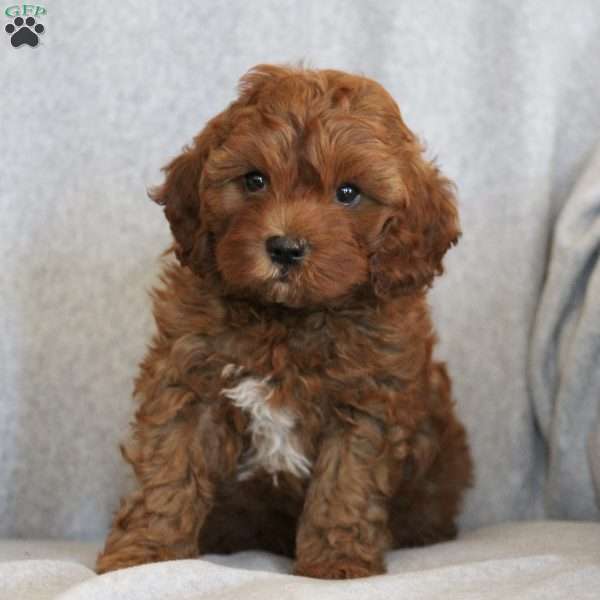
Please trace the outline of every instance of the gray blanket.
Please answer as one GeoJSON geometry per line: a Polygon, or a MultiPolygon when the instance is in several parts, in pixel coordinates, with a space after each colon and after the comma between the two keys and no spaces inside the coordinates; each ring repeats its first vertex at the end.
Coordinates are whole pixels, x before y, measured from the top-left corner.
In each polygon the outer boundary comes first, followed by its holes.
{"type": "Polygon", "coordinates": [[[145,188],[160,181],[159,168],[233,97],[236,79],[255,63],[305,60],[310,65],[361,72],[381,81],[398,101],[409,125],[428,143],[429,153],[458,185],[464,236],[447,258],[447,275],[436,284],[431,299],[441,342],[437,355],[449,363],[460,413],[468,428],[475,456],[477,482],[467,499],[462,522],[464,529],[511,519],[555,517],[598,520],[600,356],[600,268],[598,264],[600,193],[600,138],[600,3],[596,0],[561,0],[376,2],[264,0],[167,4],[150,0],[137,3],[48,2],[39,46],[13,48],[6,33],[1,40],[0,205],[0,535],[85,538],[102,536],[130,476],[116,449],[131,416],[132,379],[152,329],[147,290],[157,279],[157,257],[170,240],[160,209],[146,199],[145,188]]]}
{"type": "Polygon", "coordinates": [[[598,145],[560,212],[553,231],[548,267],[534,323],[529,361],[531,393],[541,434],[547,453],[548,471],[544,492],[546,513],[551,517],[598,518],[600,501],[600,201],[600,145],[598,145]]]}
{"type": "Polygon", "coordinates": [[[291,560],[264,552],[250,551],[230,556],[209,555],[198,559],[149,564],[97,576],[91,569],[100,544],[92,542],[0,541],[0,600],[237,600],[241,598],[268,600],[292,599],[297,600],[354,600],[361,598],[372,600],[402,599],[409,600],[563,600],[597,600],[600,583],[600,523],[547,522],[503,524],[463,534],[458,540],[429,547],[394,551],[387,554],[388,574],[364,579],[334,582],[290,576],[291,560]]]}

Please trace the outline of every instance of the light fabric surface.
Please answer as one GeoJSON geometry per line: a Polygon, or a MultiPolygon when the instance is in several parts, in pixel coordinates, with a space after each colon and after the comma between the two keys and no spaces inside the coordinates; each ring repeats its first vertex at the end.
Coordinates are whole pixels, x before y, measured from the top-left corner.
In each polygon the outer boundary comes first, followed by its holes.
{"type": "Polygon", "coordinates": [[[557,219],[553,235],[549,266],[534,326],[531,349],[531,389],[539,425],[549,451],[549,466],[545,493],[547,516],[597,518],[600,499],[600,191],[600,143],[582,173],[557,219]],[[588,490],[595,489],[595,494],[573,494],[573,490],[588,490]],[[588,463],[590,468],[581,468],[588,463]]]}
{"type": "Polygon", "coordinates": [[[152,329],[147,290],[156,280],[157,257],[170,240],[160,209],[146,199],[145,188],[160,181],[159,168],[233,97],[237,78],[255,63],[306,60],[310,65],[362,72],[382,82],[398,100],[408,124],[429,144],[429,153],[458,185],[464,237],[447,258],[447,274],[433,288],[432,303],[441,341],[438,354],[449,362],[459,410],[470,432],[478,479],[467,499],[462,525],[466,528],[512,519],[551,517],[599,518],[591,468],[600,450],[594,417],[598,405],[597,270],[598,166],[590,158],[600,136],[600,3],[596,0],[483,1],[292,1],[167,3],[151,0],[101,3],[50,1],[39,47],[0,45],[0,160],[0,332],[0,535],[16,537],[101,538],[127,484],[128,472],[116,449],[132,413],[132,378],[152,329]]]}
{"type": "Polygon", "coordinates": [[[502,525],[471,532],[459,540],[426,548],[390,552],[387,557],[389,574],[360,580],[335,582],[289,576],[290,561],[265,553],[247,552],[227,557],[209,556],[203,559],[151,564],[97,576],[90,569],[95,544],[74,544],[39,542],[5,542],[0,545],[0,600],[138,600],[188,600],[258,598],[262,600],[315,600],[377,599],[480,600],[530,600],[535,599],[554,600],[597,600],[600,584],[600,524],[547,522],[502,525]]]}

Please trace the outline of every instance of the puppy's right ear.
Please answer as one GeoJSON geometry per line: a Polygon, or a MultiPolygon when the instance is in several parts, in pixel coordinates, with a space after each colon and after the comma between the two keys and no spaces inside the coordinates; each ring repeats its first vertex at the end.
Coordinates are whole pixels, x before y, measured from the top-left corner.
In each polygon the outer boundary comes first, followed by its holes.
{"type": "Polygon", "coordinates": [[[220,143],[220,116],[209,122],[205,129],[195,138],[192,146],[185,147],[182,153],[162,169],[166,174],[165,183],[152,189],[147,193],[151,199],[163,207],[175,240],[175,253],[182,265],[198,270],[199,265],[195,264],[194,258],[203,245],[203,239],[206,234],[202,225],[202,205],[199,187],[204,164],[212,149],[220,143]]]}

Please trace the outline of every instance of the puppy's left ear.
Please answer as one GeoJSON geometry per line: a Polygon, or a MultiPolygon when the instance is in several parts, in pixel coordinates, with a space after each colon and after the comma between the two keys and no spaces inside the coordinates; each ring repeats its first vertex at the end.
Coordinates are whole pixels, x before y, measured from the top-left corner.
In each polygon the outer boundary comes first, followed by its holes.
{"type": "Polygon", "coordinates": [[[199,272],[206,239],[202,221],[202,201],[200,195],[200,181],[204,165],[211,150],[219,144],[222,114],[210,121],[202,132],[195,138],[192,146],[185,147],[182,153],[170,162],[163,170],[166,174],[165,183],[148,191],[148,196],[158,204],[165,207],[164,211],[175,240],[175,253],[182,265],[187,266],[199,272]]]}
{"type": "Polygon", "coordinates": [[[430,286],[435,276],[443,273],[442,259],[448,249],[457,242],[460,235],[458,215],[454,197],[454,186],[448,179],[444,178],[434,164],[420,160],[410,165],[406,180],[406,196],[403,206],[386,221],[379,245],[371,257],[371,279],[376,294],[380,297],[388,297],[393,294],[406,294],[422,290],[430,286]]]}

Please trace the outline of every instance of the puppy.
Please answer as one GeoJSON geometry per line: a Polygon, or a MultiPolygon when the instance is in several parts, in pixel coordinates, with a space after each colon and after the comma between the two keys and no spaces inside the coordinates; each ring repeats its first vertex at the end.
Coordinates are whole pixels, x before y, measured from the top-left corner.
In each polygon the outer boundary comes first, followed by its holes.
{"type": "Polygon", "coordinates": [[[471,478],[471,461],[464,429],[455,416],[445,366],[431,358],[435,340],[425,295],[434,277],[442,273],[442,257],[460,236],[452,185],[423,157],[421,145],[404,123],[393,99],[373,80],[332,70],[309,70],[260,65],[241,78],[239,98],[209,122],[193,143],[166,167],[166,181],[150,194],[164,209],[174,237],[174,254],[153,297],[157,330],[134,385],[138,406],[130,442],[122,451],[135,472],[138,489],[123,500],[97,565],[98,573],[148,562],[257,548],[295,557],[295,574],[320,578],[351,578],[383,573],[386,549],[452,539],[463,493],[471,478]]]}

